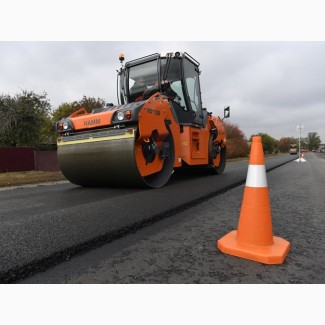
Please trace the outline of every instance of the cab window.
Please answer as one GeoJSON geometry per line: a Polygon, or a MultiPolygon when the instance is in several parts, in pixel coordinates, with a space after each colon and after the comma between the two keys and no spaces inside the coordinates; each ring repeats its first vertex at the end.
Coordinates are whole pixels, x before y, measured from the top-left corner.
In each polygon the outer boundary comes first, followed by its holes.
{"type": "Polygon", "coordinates": [[[128,80],[128,90],[129,102],[133,102],[138,101],[143,99],[143,95],[145,91],[154,87],[157,85],[158,78],[157,73],[157,60],[152,61],[141,64],[134,66],[129,69],[128,80]]]}
{"type": "Polygon", "coordinates": [[[184,60],[184,71],[186,87],[188,92],[191,108],[193,111],[198,112],[196,111],[201,111],[200,90],[199,85],[199,73],[197,67],[187,60],[184,60]]]}
{"type": "Polygon", "coordinates": [[[185,98],[181,81],[181,65],[182,61],[179,59],[172,58],[170,61],[168,66],[166,68],[167,59],[165,58],[161,60],[161,77],[163,82],[164,77],[170,84],[170,86],[173,92],[175,92],[177,96],[172,96],[172,100],[182,107],[183,110],[187,111],[188,109],[185,100],[185,98]]]}

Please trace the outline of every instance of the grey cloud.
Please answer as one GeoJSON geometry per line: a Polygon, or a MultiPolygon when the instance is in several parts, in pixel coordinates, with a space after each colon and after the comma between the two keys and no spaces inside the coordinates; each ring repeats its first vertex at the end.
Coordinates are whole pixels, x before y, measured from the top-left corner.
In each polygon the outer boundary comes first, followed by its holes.
{"type": "Polygon", "coordinates": [[[62,103],[80,99],[83,95],[102,98],[110,102],[116,102],[116,71],[119,67],[118,54],[124,53],[127,61],[158,52],[178,50],[187,52],[200,62],[203,104],[216,115],[222,115],[224,105],[231,105],[231,117],[229,122],[239,125],[247,137],[258,132],[265,132],[278,139],[283,136],[300,136],[295,128],[296,124],[304,124],[303,137],[309,132],[317,132],[325,143],[324,113],[325,99],[325,42],[223,42],[219,41],[187,42],[114,41],[68,42],[47,42],[0,42],[0,93],[9,93],[13,95],[23,89],[33,90],[38,92],[46,91],[54,109],[62,103]]]}

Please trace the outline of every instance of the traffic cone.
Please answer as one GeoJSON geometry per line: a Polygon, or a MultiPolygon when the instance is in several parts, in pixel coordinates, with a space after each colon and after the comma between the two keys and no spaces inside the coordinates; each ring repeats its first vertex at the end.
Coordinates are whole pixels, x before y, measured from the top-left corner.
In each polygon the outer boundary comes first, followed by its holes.
{"type": "Polygon", "coordinates": [[[301,157],[300,157],[294,161],[298,162],[306,162],[306,160],[304,158],[304,152],[301,153],[301,157]]]}
{"type": "Polygon", "coordinates": [[[266,264],[282,264],[289,251],[290,246],[289,242],[281,238],[273,236],[271,214],[270,204],[268,191],[264,157],[262,144],[260,136],[254,136],[252,144],[245,188],[237,230],[232,231],[217,241],[217,248],[224,253],[266,264]]]}

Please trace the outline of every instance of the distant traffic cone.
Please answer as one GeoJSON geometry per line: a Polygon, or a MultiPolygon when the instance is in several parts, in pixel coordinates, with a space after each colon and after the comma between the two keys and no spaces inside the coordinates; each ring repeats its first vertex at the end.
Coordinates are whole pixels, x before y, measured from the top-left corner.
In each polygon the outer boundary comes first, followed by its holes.
{"type": "Polygon", "coordinates": [[[281,238],[273,236],[271,214],[263,150],[262,144],[260,136],[254,136],[252,144],[245,188],[237,230],[232,231],[217,241],[217,248],[224,253],[255,261],[267,264],[282,264],[289,251],[290,246],[289,242],[281,238]]]}
{"type": "Polygon", "coordinates": [[[298,162],[306,162],[306,160],[304,158],[304,152],[301,153],[301,157],[300,157],[294,161],[298,162]]]}

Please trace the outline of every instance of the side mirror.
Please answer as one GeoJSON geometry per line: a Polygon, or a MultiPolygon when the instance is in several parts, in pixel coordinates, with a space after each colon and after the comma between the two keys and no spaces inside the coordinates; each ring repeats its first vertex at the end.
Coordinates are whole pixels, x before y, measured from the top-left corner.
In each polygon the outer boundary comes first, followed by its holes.
{"type": "Polygon", "coordinates": [[[231,117],[230,116],[230,106],[225,106],[224,109],[224,119],[227,118],[231,117]]]}

